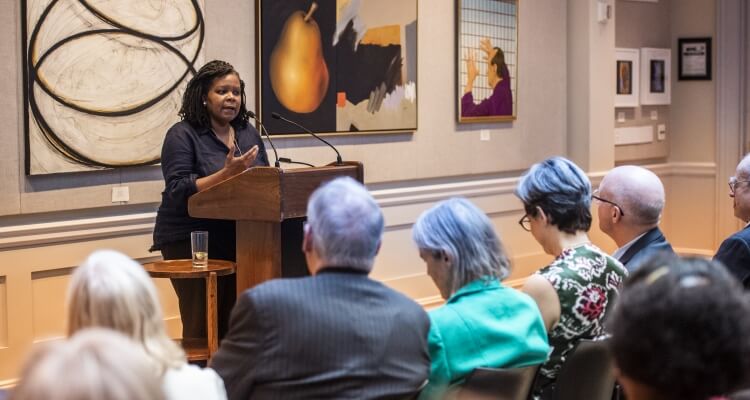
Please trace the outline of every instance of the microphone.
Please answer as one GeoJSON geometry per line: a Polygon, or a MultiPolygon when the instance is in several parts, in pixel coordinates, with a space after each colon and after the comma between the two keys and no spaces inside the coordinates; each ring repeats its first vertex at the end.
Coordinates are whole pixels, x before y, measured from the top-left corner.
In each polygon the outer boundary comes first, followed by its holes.
{"type": "Polygon", "coordinates": [[[298,123],[286,118],[283,116],[275,112],[270,113],[274,119],[279,119],[291,124],[303,130],[330,147],[334,150],[337,156],[336,159],[336,165],[342,165],[342,159],[340,154],[338,150],[331,144],[327,141],[317,135],[310,130],[303,126],[298,123]]]}
{"type": "Polygon", "coordinates": [[[268,141],[272,148],[274,154],[275,160],[274,166],[277,168],[280,168],[280,163],[277,151],[264,125],[260,120],[260,119],[256,117],[255,112],[248,110],[246,113],[247,116],[257,121],[261,128],[261,135],[265,134],[268,141]]]}

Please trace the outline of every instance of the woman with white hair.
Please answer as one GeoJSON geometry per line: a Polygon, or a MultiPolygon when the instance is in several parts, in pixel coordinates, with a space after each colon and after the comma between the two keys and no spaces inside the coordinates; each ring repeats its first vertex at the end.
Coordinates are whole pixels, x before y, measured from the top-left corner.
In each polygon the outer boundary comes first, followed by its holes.
{"type": "Polygon", "coordinates": [[[561,157],[553,157],[536,164],[522,177],[515,193],[524,204],[525,214],[519,222],[523,229],[530,232],[546,253],[555,257],[552,263],[542,268],[526,281],[523,290],[537,302],[549,333],[549,340],[552,351],[549,359],[540,369],[540,374],[535,381],[534,398],[555,399],[557,376],[567,356],[575,347],[580,339],[596,338],[604,334],[602,322],[615,301],[619,288],[627,272],[621,263],[592,244],[587,235],[592,220],[591,205],[592,194],[590,181],[583,171],[571,161],[561,157]]]}
{"type": "Polygon", "coordinates": [[[413,236],[421,257],[427,265],[427,271],[446,301],[445,305],[429,313],[431,324],[428,338],[431,366],[428,384],[420,396],[427,399],[439,398],[451,385],[461,383],[472,370],[479,367],[504,368],[522,367],[540,364],[546,360],[549,349],[545,327],[539,311],[532,298],[501,283],[509,274],[509,261],[488,217],[467,199],[455,198],[442,202],[422,214],[414,225],[413,236]]]}
{"type": "Polygon", "coordinates": [[[187,364],[185,352],[167,336],[156,290],[150,278],[140,265],[128,257],[118,252],[109,250],[100,250],[91,254],[73,274],[68,293],[68,335],[72,336],[78,330],[89,327],[99,327],[108,328],[121,332],[141,345],[152,361],[154,374],[161,376],[164,390],[168,399],[227,399],[222,379],[212,369],[203,369],[187,364]]]}
{"type": "Polygon", "coordinates": [[[55,341],[44,344],[33,351],[25,362],[18,385],[11,391],[10,400],[164,400],[165,396],[161,386],[161,380],[153,373],[152,364],[142,347],[120,333],[108,329],[91,328],[80,331],[66,341],[55,341]]]}

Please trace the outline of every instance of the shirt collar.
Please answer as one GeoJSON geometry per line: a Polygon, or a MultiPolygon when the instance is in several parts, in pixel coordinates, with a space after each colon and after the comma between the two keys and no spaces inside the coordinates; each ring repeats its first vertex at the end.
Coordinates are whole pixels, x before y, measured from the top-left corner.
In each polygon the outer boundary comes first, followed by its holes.
{"type": "Polygon", "coordinates": [[[501,282],[497,279],[492,277],[484,277],[473,281],[465,285],[455,292],[448,300],[449,303],[454,301],[458,298],[462,296],[478,292],[489,290],[493,290],[501,288],[502,286],[501,282]]]}
{"type": "Polygon", "coordinates": [[[619,260],[627,251],[630,247],[632,247],[635,243],[636,242],[650,231],[650,230],[647,231],[639,235],[626,244],[622,247],[618,248],[612,255],[612,257],[619,260]]]}
{"type": "Polygon", "coordinates": [[[361,269],[345,266],[322,266],[315,274],[328,273],[344,273],[353,274],[368,275],[370,271],[365,271],[361,269]]]}

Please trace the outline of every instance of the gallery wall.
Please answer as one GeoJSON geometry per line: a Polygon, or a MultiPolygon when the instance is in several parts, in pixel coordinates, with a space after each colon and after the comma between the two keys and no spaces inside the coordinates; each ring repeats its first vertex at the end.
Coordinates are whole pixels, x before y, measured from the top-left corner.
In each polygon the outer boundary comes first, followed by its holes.
{"type": "MultiPolygon", "coordinates": [[[[569,65],[578,65],[570,50],[582,51],[587,67],[597,68],[608,63],[615,43],[615,20],[600,25],[593,20],[598,0],[520,1],[519,48],[518,119],[511,123],[460,125],[455,122],[455,95],[454,6],[452,1],[419,0],[418,8],[418,130],[408,133],[329,137],[346,159],[359,160],[365,164],[365,180],[386,215],[385,238],[372,275],[428,307],[441,302],[410,239],[411,226],[421,212],[436,202],[455,195],[467,196],[490,215],[513,261],[514,270],[509,283],[515,285],[550,259],[528,233],[516,224],[524,212],[513,192],[519,176],[530,164],[552,155],[580,155],[595,186],[614,161],[612,107],[601,103],[614,89],[601,87],[588,78],[585,88],[588,105],[584,108],[572,108],[570,94],[579,88],[569,76],[585,79],[585,74],[569,70],[569,65]],[[587,44],[583,49],[570,44],[570,34],[586,36],[587,44]],[[570,21],[585,20],[586,27],[570,27],[570,21]],[[488,130],[489,140],[481,140],[483,130],[488,130]],[[569,126],[584,127],[571,133],[569,126]]],[[[158,256],[148,253],[155,210],[163,184],[158,166],[31,178],[24,175],[19,8],[18,0],[0,0],[6,12],[0,15],[0,73],[13,79],[0,79],[2,129],[0,155],[0,253],[5,263],[0,264],[0,386],[12,381],[27,350],[36,343],[59,338],[64,330],[64,294],[72,268],[96,248],[114,248],[144,262],[158,256]],[[131,201],[124,205],[111,203],[112,186],[128,185],[131,201]]],[[[637,161],[651,165],[667,184],[669,206],[663,222],[675,247],[709,254],[714,240],[687,225],[694,212],[700,215],[700,224],[712,226],[713,218],[697,207],[709,206],[692,203],[690,188],[699,188],[701,200],[715,191],[712,158],[705,158],[702,147],[715,140],[714,130],[701,132],[674,119],[686,111],[695,119],[714,118],[709,104],[691,110],[672,103],[668,124],[680,126],[673,136],[686,139],[673,151],[658,150],[658,156],[637,161]]],[[[254,93],[254,5],[247,0],[206,1],[206,59],[225,59],[233,63],[248,84],[248,94],[254,93]]],[[[690,0],[699,10],[693,13],[674,12],[673,2],[663,0],[669,7],[671,44],[684,27],[701,25],[708,34],[713,31],[712,1],[690,0]]],[[[329,149],[308,138],[285,138],[275,142],[285,156],[321,164],[334,160],[329,149]]],[[[158,282],[170,334],[177,335],[180,327],[174,295],[167,282],[158,282]]],[[[614,244],[597,230],[595,221],[591,232],[594,242],[609,252],[614,244]]],[[[687,86],[685,96],[697,96],[701,102],[711,101],[711,87],[701,87],[696,94],[687,86]]],[[[673,99],[681,88],[673,81],[673,99]]],[[[651,29],[636,22],[633,29],[651,29]]]]}

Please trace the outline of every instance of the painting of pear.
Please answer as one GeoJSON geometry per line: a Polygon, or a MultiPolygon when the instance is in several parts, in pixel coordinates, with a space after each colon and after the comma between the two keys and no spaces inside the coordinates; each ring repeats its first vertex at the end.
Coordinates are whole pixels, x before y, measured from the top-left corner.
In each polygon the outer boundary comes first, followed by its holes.
{"type": "Polygon", "coordinates": [[[282,105],[293,112],[302,113],[309,113],[315,111],[319,106],[327,92],[329,81],[329,73],[323,54],[320,30],[312,15],[317,8],[317,4],[313,2],[311,8],[306,14],[302,11],[296,11],[286,20],[279,39],[271,54],[270,61],[270,76],[272,89],[282,105]]]}

